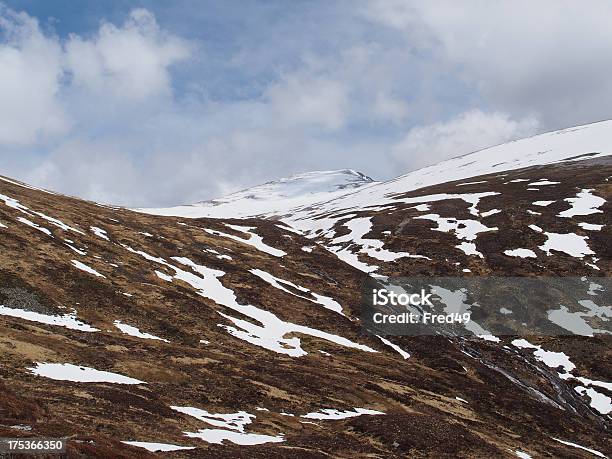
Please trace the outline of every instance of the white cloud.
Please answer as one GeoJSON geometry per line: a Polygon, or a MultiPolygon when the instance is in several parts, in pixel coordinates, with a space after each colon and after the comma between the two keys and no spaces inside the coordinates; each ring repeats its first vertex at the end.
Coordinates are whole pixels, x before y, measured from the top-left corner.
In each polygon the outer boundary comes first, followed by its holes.
{"type": "Polygon", "coordinates": [[[612,3],[606,0],[579,2],[567,0],[519,0],[511,2],[491,2],[480,0],[452,1],[372,0],[367,2],[364,11],[367,18],[399,32],[406,44],[430,55],[441,66],[453,66],[449,70],[468,84],[473,86],[492,108],[518,115],[536,111],[547,128],[567,126],[609,117],[612,100],[612,61],[608,58],[612,53],[612,28],[609,23],[612,16],[612,3]]]}
{"type": "Polygon", "coordinates": [[[117,24],[104,22],[90,32],[61,39],[41,29],[32,17],[0,8],[0,144],[0,173],[77,196],[134,206],[163,206],[205,199],[300,171],[351,167],[383,180],[426,164],[542,130],[548,130],[610,117],[612,94],[611,30],[606,26],[612,5],[596,0],[587,7],[571,1],[560,7],[552,1],[513,3],[377,0],[358,2],[321,2],[314,8],[289,1],[267,9],[257,2],[237,13],[229,7],[219,6],[211,23],[208,11],[152,5],[166,15],[138,8],[117,24]],[[225,25],[204,32],[204,24],[225,25]],[[172,20],[178,9],[184,17],[172,20]]]}
{"type": "Polygon", "coordinates": [[[17,14],[9,10],[3,10],[0,4],[0,33],[5,36],[5,41],[0,43],[0,145],[24,145],[34,143],[63,132],[68,128],[69,122],[57,97],[60,87],[62,51],[59,42],[53,37],[48,38],[43,35],[36,20],[23,13],[17,14]]]}
{"type": "Polygon", "coordinates": [[[66,44],[66,58],[68,70],[73,74],[74,83],[106,95],[113,94],[121,98],[136,99],[143,99],[161,94],[168,94],[171,90],[169,66],[190,56],[190,47],[188,43],[175,36],[163,32],[159,27],[152,13],[144,9],[135,9],[121,28],[109,23],[102,23],[95,39],[85,39],[73,34],[66,44]]]}
{"type": "Polygon", "coordinates": [[[277,116],[282,122],[294,125],[317,125],[330,130],[338,130],[344,126],[348,113],[348,98],[347,87],[340,82],[324,77],[315,77],[293,74],[287,76],[267,89],[266,96],[277,116]]]}
{"type": "Polygon", "coordinates": [[[510,119],[508,115],[497,112],[491,113],[486,113],[479,110],[472,110],[461,114],[451,120],[412,128],[402,140],[392,148],[392,154],[395,160],[404,167],[414,169],[438,162],[442,160],[468,153],[511,140],[528,136],[536,132],[538,124],[535,118],[529,117],[518,121],[510,119]]]}
{"type": "Polygon", "coordinates": [[[133,199],[140,199],[136,185],[142,182],[141,171],[134,162],[134,158],[126,152],[122,152],[120,146],[114,145],[110,142],[91,142],[78,138],[61,144],[29,169],[26,176],[28,181],[39,184],[47,188],[68,194],[78,190],[78,195],[102,203],[122,204],[131,195],[135,195],[133,199]]]}
{"type": "Polygon", "coordinates": [[[64,43],[54,36],[42,32],[37,20],[24,13],[17,13],[0,5],[0,146],[46,144],[67,133],[85,107],[95,106],[98,111],[104,110],[101,106],[115,101],[124,105],[129,101],[143,101],[150,105],[152,97],[171,95],[170,66],[190,55],[189,43],[160,29],[151,13],[143,9],[134,9],[121,27],[106,23],[101,24],[97,34],[92,40],[73,35],[64,43]],[[77,88],[95,92],[92,96],[79,95],[77,88]]]}

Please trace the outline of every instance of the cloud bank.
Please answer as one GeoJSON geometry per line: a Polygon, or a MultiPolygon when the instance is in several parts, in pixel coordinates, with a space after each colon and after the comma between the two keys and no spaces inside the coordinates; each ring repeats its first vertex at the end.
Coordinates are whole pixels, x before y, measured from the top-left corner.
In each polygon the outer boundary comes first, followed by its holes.
{"type": "Polygon", "coordinates": [[[351,167],[381,180],[437,161],[538,132],[612,117],[612,60],[612,32],[605,19],[612,16],[612,3],[596,0],[589,3],[547,1],[510,3],[382,0],[288,4],[273,10],[264,3],[240,14],[215,11],[229,30],[199,32],[208,10],[183,0],[171,11],[139,8],[125,11],[120,21],[99,20],[98,27],[87,32],[62,34],[30,13],[0,6],[0,172],[48,188],[99,201],[132,206],[162,206],[203,200],[296,172],[351,167]]]}

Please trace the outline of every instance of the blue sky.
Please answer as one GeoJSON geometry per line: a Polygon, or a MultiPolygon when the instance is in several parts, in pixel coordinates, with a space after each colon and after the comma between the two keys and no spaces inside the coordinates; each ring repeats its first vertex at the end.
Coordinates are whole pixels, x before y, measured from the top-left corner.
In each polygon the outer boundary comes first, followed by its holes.
{"type": "Polygon", "coordinates": [[[612,4],[603,0],[519,2],[374,0],[328,1],[311,0],[127,1],[0,1],[0,173],[66,193],[100,201],[133,206],[159,206],[191,202],[214,197],[272,179],[309,170],[353,168],[379,179],[387,179],[433,162],[534,133],[610,118],[612,103],[612,33],[605,18],[612,17],[612,4]]]}

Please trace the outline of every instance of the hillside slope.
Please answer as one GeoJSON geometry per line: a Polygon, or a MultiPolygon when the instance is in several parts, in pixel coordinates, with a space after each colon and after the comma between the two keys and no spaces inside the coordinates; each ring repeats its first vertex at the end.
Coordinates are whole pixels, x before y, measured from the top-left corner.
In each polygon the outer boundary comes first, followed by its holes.
{"type": "MultiPolygon", "coordinates": [[[[447,183],[441,177],[417,184],[416,173],[385,184],[369,184],[348,195],[275,219],[188,218],[150,215],[97,204],[39,190],[3,177],[0,181],[0,396],[0,437],[69,436],[69,457],[394,457],[546,457],[591,457],[612,452],[609,432],[612,403],[611,335],[528,337],[504,336],[481,338],[476,336],[376,337],[365,332],[360,323],[361,286],[369,274],[377,276],[610,276],[610,217],[612,132],[608,123],[606,139],[565,147],[561,158],[539,144],[537,161],[479,168],[470,172],[470,181],[450,168],[447,183]]],[[[612,312],[604,307],[592,319],[606,326],[612,312]]]]}

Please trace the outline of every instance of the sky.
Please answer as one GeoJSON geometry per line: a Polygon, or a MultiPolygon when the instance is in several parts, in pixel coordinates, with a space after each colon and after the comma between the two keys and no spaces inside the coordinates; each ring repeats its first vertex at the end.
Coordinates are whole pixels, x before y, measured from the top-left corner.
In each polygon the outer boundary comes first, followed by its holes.
{"type": "Polygon", "coordinates": [[[305,171],[353,168],[381,181],[444,159],[533,134],[612,118],[612,2],[605,0],[478,1],[342,0],[203,0],[146,1],[0,0],[0,173],[45,188],[97,201],[135,207],[176,205],[218,197],[249,186],[305,171]]]}

